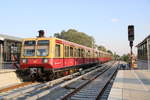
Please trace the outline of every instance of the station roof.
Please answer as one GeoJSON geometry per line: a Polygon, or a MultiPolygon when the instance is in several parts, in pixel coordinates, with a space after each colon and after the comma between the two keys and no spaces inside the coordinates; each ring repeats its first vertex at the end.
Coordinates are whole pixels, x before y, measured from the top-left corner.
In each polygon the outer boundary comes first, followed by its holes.
{"type": "Polygon", "coordinates": [[[135,46],[138,47],[142,45],[146,42],[147,42],[147,39],[150,39],[150,35],[148,35],[144,40],[137,45],[135,46]]]}
{"type": "Polygon", "coordinates": [[[4,41],[2,40],[8,40],[21,41],[23,39],[18,37],[17,37],[4,34],[0,34],[0,40],[4,41]]]}

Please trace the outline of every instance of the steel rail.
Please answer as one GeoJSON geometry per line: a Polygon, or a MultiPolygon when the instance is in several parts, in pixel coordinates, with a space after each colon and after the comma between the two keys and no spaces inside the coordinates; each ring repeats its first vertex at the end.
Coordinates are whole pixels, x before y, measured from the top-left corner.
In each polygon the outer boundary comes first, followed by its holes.
{"type": "MultiPolygon", "coordinates": [[[[41,92],[35,95],[28,97],[28,99],[33,100],[34,99],[38,99],[45,95],[46,95],[55,90],[59,88],[62,88],[68,85],[69,84],[74,82],[78,80],[83,78],[84,77],[97,71],[102,69],[102,67],[95,69],[85,74],[72,79],[68,81],[66,81],[62,83],[50,88],[46,90],[43,91],[45,92],[41,92]]],[[[35,91],[33,92],[37,92],[39,91],[35,91]]],[[[103,67],[105,67],[104,65],[103,67]]]]}
{"type": "MultiPolygon", "coordinates": [[[[81,85],[81,86],[77,88],[73,91],[70,93],[66,95],[62,98],[60,99],[65,100],[66,100],[79,91],[84,87],[91,83],[91,82],[104,73],[112,67],[105,69],[104,71],[96,75],[90,79],[85,83],[81,85]]],[[[116,63],[114,62],[112,65],[114,65],[116,63]]]]}
{"type": "MultiPolygon", "coordinates": [[[[113,73],[105,85],[99,93],[99,94],[96,98],[96,100],[99,100],[102,96],[107,87],[110,83],[113,78],[117,73],[118,70],[117,69],[118,69],[120,65],[117,67],[117,68],[113,73]]],[[[118,62],[118,64],[119,64],[119,63],[118,62]]]]}
{"type": "MultiPolygon", "coordinates": [[[[75,76],[80,75],[80,73],[78,72],[71,75],[68,75],[64,77],[62,77],[58,79],[44,83],[40,83],[39,85],[39,83],[35,84],[34,85],[30,87],[30,86],[26,88],[24,87],[17,88],[20,89],[20,91],[18,91],[14,92],[13,90],[8,92],[8,95],[7,93],[1,96],[0,94],[0,98],[5,99],[10,99],[16,97],[20,95],[22,95],[28,92],[31,92],[38,89],[50,87],[54,86],[54,85],[62,82],[68,80],[66,79],[71,79],[77,77],[75,76]]],[[[96,67],[94,67],[84,70],[84,72],[89,72],[89,71],[94,69],[98,67],[97,65],[96,67]]],[[[63,84],[60,85],[63,86],[63,84]]],[[[16,89],[16,88],[12,88],[15,89],[16,89]]]]}

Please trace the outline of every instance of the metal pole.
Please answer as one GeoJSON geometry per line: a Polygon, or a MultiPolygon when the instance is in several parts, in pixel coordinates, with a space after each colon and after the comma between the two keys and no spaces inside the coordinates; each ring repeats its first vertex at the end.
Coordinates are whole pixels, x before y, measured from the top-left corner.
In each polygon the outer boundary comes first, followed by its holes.
{"type": "Polygon", "coordinates": [[[150,39],[147,39],[147,53],[148,65],[148,70],[150,70],[150,39]]]}
{"type": "Polygon", "coordinates": [[[133,59],[132,56],[133,52],[132,51],[133,43],[132,45],[133,41],[131,44],[131,40],[130,42],[130,47],[131,53],[131,57],[130,61],[131,59],[130,63],[130,67],[131,69],[133,64],[132,59],[133,59]]]}
{"type": "Polygon", "coordinates": [[[131,57],[133,53],[132,50],[132,45],[131,47],[131,57]]]}

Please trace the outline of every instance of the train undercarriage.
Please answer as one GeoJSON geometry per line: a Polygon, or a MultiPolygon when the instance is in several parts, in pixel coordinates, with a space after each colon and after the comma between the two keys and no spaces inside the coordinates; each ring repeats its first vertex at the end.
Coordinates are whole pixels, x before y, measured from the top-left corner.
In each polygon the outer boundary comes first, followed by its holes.
{"type": "Polygon", "coordinates": [[[55,69],[44,69],[44,67],[31,67],[27,69],[21,70],[22,69],[18,69],[16,72],[18,76],[19,77],[23,80],[21,81],[39,81],[41,82],[53,80],[64,76],[72,74],[76,72],[79,72],[83,70],[94,66],[100,63],[91,63],[89,64],[84,64],[76,66],[71,66],[63,68],[55,69]]]}

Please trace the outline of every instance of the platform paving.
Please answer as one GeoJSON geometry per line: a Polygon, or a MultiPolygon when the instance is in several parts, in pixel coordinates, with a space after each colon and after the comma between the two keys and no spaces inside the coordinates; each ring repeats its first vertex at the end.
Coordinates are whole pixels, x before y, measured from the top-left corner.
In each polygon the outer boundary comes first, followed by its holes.
{"type": "Polygon", "coordinates": [[[120,70],[117,75],[113,85],[111,91],[109,95],[108,100],[150,100],[150,70],[120,70]]]}
{"type": "Polygon", "coordinates": [[[20,78],[17,76],[15,71],[17,70],[13,69],[1,69],[0,72],[0,89],[2,89],[9,86],[20,83],[22,82],[20,78]]]}

